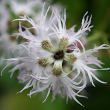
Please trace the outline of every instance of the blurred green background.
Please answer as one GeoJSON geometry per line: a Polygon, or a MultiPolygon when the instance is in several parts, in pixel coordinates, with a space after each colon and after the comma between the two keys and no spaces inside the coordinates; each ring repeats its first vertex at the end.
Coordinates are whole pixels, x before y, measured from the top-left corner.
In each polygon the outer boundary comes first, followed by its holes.
{"type": "MultiPolygon", "coordinates": [[[[14,79],[16,75],[11,78],[10,77],[10,73],[8,73],[8,72],[10,68],[4,69],[3,76],[0,77],[0,110],[109,110],[110,108],[110,71],[99,71],[98,74],[99,79],[100,79],[107,82],[107,84],[101,84],[94,80],[96,87],[94,87],[90,84],[85,90],[84,93],[88,98],[89,99],[79,98],[77,99],[86,107],[83,107],[78,104],[73,100],[69,100],[67,104],[66,102],[66,98],[62,99],[59,95],[56,96],[56,100],[53,102],[51,102],[52,96],[52,94],[50,94],[46,102],[42,104],[42,102],[45,98],[45,93],[40,93],[32,96],[32,98],[28,97],[26,93],[29,93],[29,89],[22,92],[23,93],[15,94],[18,92],[25,86],[23,85],[18,83],[18,81],[14,79]]],[[[80,28],[82,18],[86,11],[88,11],[88,14],[93,16],[92,19],[92,23],[90,24],[94,25],[91,32],[89,34],[88,32],[87,40],[87,44],[86,46],[89,50],[89,48],[93,48],[95,44],[98,46],[104,43],[109,44],[110,44],[110,0],[53,0],[52,3],[53,4],[59,3],[64,7],[62,8],[66,8],[67,16],[67,26],[68,30],[71,26],[77,24],[77,26],[76,30],[80,28]]],[[[106,64],[102,66],[105,67],[110,67],[110,49],[108,50],[99,51],[99,59],[105,63],[106,64]]],[[[0,69],[1,71],[4,65],[1,65],[0,69]]]]}

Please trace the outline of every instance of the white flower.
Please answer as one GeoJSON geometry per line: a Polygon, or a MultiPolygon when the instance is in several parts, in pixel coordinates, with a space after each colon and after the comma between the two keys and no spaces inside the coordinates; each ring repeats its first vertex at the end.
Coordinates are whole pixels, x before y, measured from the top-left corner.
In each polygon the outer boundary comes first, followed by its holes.
{"type": "Polygon", "coordinates": [[[102,68],[101,64],[103,64],[102,62],[97,59],[97,58],[92,55],[94,52],[98,52],[99,49],[109,49],[110,47],[109,45],[105,44],[102,45],[97,47],[95,47],[92,49],[87,50],[86,52],[82,52],[78,49],[75,50],[71,53],[66,53],[65,56],[66,56],[65,59],[67,61],[71,62],[71,63],[73,67],[73,72],[76,68],[78,75],[77,73],[77,77],[81,74],[83,74],[84,78],[87,84],[87,74],[89,78],[91,83],[92,83],[93,86],[95,86],[93,82],[93,79],[92,78],[96,79],[97,81],[101,83],[106,84],[106,82],[104,82],[99,79],[94,75],[95,71],[100,70],[109,70],[109,68],[102,68]],[[91,67],[91,64],[93,67],[94,65],[99,67],[100,68],[102,69],[93,69],[95,68],[91,67]],[[72,60],[72,56],[74,56],[73,59],[73,61],[75,56],[76,59],[73,63],[72,60]],[[71,59],[68,58],[71,57],[71,59]]]}
{"type": "Polygon", "coordinates": [[[1,2],[0,0],[0,27],[1,25],[0,31],[1,35],[5,33],[6,33],[7,27],[7,23],[9,19],[9,17],[10,17],[7,9],[5,5],[6,5],[6,0],[2,0],[1,2]]]}
{"type": "MultiPolygon", "coordinates": [[[[78,103],[81,105],[82,105],[76,98],[76,96],[81,97],[85,97],[80,95],[76,92],[80,91],[80,89],[82,89],[84,85],[79,85],[82,83],[82,79],[81,79],[77,82],[76,82],[74,77],[73,79],[68,76],[68,74],[62,73],[61,75],[56,77],[55,75],[51,74],[44,78],[41,77],[39,80],[38,79],[38,77],[31,75],[30,76],[35,79],[37,80],[38,80],[37,90],[33,90],[29,92],[31,93],[27,94],[30,96],[35,93],[44,91],[44,90],[48,89],[48,92],[46,97],[44,101],[42,102],[46,101],[46,100],[52,90],[53,95],[52,97],[52,101],[56,99],[55,98],[56,94],[60,94],[63,98],[64,97],[66,96],[67,100],[68,103],[68,98],[73,99],[78,103]]],[[[58,61],[56,61],[60,63],[62,62],[58,61]]],[[[62,66],[61,64],[60,66],[62,66]]]]}
{"type": "Polygon", "coordinates": [[[8,20],[10,19],[10,15],[9,12],[6,7],[7,0],[4,0],[0,1],[0,51],[2,51],[0,55],[0,64],[3,64],[3,60],[1,60],[1,57],[6,57],[4,58],[11,56],[12,54],[10,52],[12,47],[15,47],[17,44],[17,42],[13,42],[13,40],[12,40],[7,32],[8,26],[8,20]]]}
{"type": "Polygon", "coordinates": [[[11,0],[10,7],[11,7],[11,11],[18,15],[22,13],[24,13],[28,15],[33,15],[34,11],[33,11],[35,7],[42,7],[43,3],[41,0],[27,0],[24,2],[22,1],[21,3],[19,0],[19,2],[15,0],[11,0]]]}
{"type": "MultiPolygon", "coordinates": [[[[11,55],[12,57],[11,50],[12,52],[11,48],[15,48],[19,42],[22,43],[20,42],[25,42],[25,39],[18,39],[18,40],[14,37],[16,36],[9,36],[13,33],[11,32],[16,32],[18,30],[18,26],[19,26],[17,22],[12,23],[12,20],[19,16],[19,15],[23,13],[28,15],[29,17],[30,15],[34,18],[39,13],[38,11],[35,15],[35,11],[34,8],[40,8],[38,7],[42,8],[43,2],[39,0],[35,1],[37,0],[28,0],[24,1],[10,0],[3,0],[1,1],[0,2],[0,26],[3,28],[0,28],[0,50],[4,52],[1,53],[1,56],[4,56],[4,58],[9,58],[11,55]],[[7,6],[8,4],[8,8],[7,6]]],[[[27,25],[29,24],[25,23],[27,27],[27,25]]],[[[23,29],[23,28],[24,27],[20,28],[23,29]]],[[[1,60],[0,62],[2,62],[1,60]]]]}
{"type": "MultiPolygon", "coordinates": [[[[85,97],[83,96],[78,94],[86,87],[87,81],[87,75],[88,75],[91,82],[94,85],[92,78],[92,77],[96,79],[98,81],[102,83],[104,83],[95,76],[93,72],[97,70],[90,67],[89,64],[92,64],[97,66],[101,68],[101,63],[99,60],[92,56],[92,53],[95,52],[100,49],[106,49],[110,48],[110,46],[105,44],[102,45],[93,49],[87,50],[86,52],[83,43],[78,39],[81,37],[85,34],[86,31],[90,31],[90,30],[92,26],[90,26],[91,20],[92,19],[85,18],[86,13],[83,18],[82,21],[82,25],[78,32],[74,32],[74,25],[71,29],[67,30],[66,27],[66,14],[65,12],[62,18],[58,12],[59,11],[53,10],[49,20],[47,20],[47,15],[50,8],[49,6],[46,12],[44,12],[44,3],[42,10],[40,22],[36,24],[32,19],[25,15],[20,17],[19,19],[14,19],[20,21],[19,24],[19,33],[14,33],[13,35],[21,36],[26,39],[27,39],[27,42],[21,44],[14,49],[14,50],[18,49],[19,54],[16,58],[6,59],[10,61],[10,62],[3,70],[8,66],[12,64],[16,66],[9,71],[12,72],[12,76],[14,72],[17,68],[20,72],[19,76],[16,78],[20,80],[20,82],[27,83],[26,85],[20,92],[30,87],[33,87],[29,94],[29,96],[30,96],[35,93],[44,91],[44,90],[48,89],[47,95],[45,101],[49,95],[51,90],[53,94],[52,99],[53,100],[54,100],[57,93],[59,93],[62,97],[66,96],[68,102],[68,98],[73,99],[78,103],[81,105],[83,105],[76,99],[77,95],[79,97],[85,97]],[[33,26],[29,28],[22,26],[21,27],[21,22],[24,22],[22,21],[27,21],[33,26]],[[83,53],[78,47],[77,42],[79,42],[83,48],[83,53]],[[36,35],[33,35],[30,31],[30,29],[34,29],[36,31],[36,35]],[[25,31],[22,30],[22,27],[25,28],[25,31]],[[65,70],[66,66],[68,69],[68,71],[65,70]],[[55,24],[57,19],[57,24],[55,24]]],[[[104,70],[108,70],[108,67],[107,69],[104,70]]]]}
{"type": "Polygon", "coordinates": [[[88,15],[85,19],[86,14],[87,16],[87,11],[85,14],[82,20],[81,27],[76,33],[75,30],[76,25],[75,25],[71,28],[68,30],[66,28],[66,23],[65,25],[66,21],[66,11],[65,9],[64,14],[62,18],[59,13],[58,13],[56,9],[55,12],[54,12],[58,21],[58,28],[54,23],[54,27],[55,28],[51,27],[53,29],[54,33],[52,33],[58,36],[58,38],[62,39],[60,38],[64,37],[67,38],[69,41],[69,45],[72,44],[77,43],[75,42],[79,42],[83,49],[85,50],[83,43],[81,42],[79,38],[83,37],[87,31],[91,31],[91,28],[94,26],[90,26],[92,15],[89,20],[89,16],[88,15]]]}

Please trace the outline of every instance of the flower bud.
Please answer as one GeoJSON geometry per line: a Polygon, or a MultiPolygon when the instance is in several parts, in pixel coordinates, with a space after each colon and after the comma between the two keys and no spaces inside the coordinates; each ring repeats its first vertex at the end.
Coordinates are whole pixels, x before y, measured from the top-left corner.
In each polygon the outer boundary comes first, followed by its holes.
{"type": "Polygon", "coordinates": [[[60,39],[59,45],[59,49],[62,50],[66,48],[69,43],[68,39],[64,37],[60,39]]]}
{"type": "Polygon", "coordinates": [[[53,47],[49,40],[44,40],[43,42],[42,40],[41,47],[45,50],[51,52],[53,49],[53,47]]]}
{"type": "Polygon", "coordinates": [[[46,66],[53,63],[54,61],[53,57],[48,57],[50,58],[42,58],[38,60],[38,64],[43,67],[47,67],[46,66]]]}
{"type": "Polygon", "coordinates": [[[60,76],[61,75],[63,71],[62,70],[62,60],[56,60],[54,64],[53,73],[55,76],[60,76]]]}
{"type": "Polygon", "coordinates": [[[75,57],[73,53],[65,53],[64,60],[68,62],[73,63],[75,62],[77,58],[75,57]]]}

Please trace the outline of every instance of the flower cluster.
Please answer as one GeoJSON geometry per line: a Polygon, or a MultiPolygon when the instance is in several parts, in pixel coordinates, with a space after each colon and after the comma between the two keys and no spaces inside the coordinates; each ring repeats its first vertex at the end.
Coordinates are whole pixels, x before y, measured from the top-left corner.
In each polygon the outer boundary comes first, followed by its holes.
{"type": "MultiPolygon", "coordinates": [[[[33,0],[26,0],[24,3],[24,0],[20,2],[19,2],[16,0],[1,0],[0,3],[0,26],[3,28],[0,28],[0,51],[2,51],[2,53],[0,53],[0,56],[7,58],[12,57],[12,56],[11,52],[13,47],[14,47],[20,42],[24,42],[25,40],[26,39],[19,38],[19,40],[16,40],[16,39],[15,35],[14,37],[10,37],[10,34],[14,33],[12,32],[17,32],[19,26],[18,23],[12,23],[12,20],[19,17],[20,14],[24,13],[28,15],[29,16],[36,17],[34,13],[35,13],[34,8],[40,6],[38,7],[42,7],[42,2],[38,0],[37,1],[33,0]]],[[[26,27],[27,26],[30,25],[25,23],[26,27]]],[[[1,59],[0,62],[2,62],[1,59]]],[[[39,13],[38,11],[37,13],[39,13]]]]}
{"type": "MultiPolygon", "coordinates": [[[[41,10],[43,5],[43,1],[41,0],[24,0],[20,1],[16,0],[0,0],[0,27],[1,25],[0,32],[0,51],[3,51],[0,53],[0,57],[9,58],[13,56],[11,52],[14,47],[18,45],[18,44],[26,41],[26,39],[21,37],[20,36],[17,40],[16,37],[17,36],[9,36],[12,34],[18,31],[19,23],[17,22],[12,22],[13,19],[15,19],[24,14],[26,14],[26,15],[31,17],[35,22],[35,23],[39,23],[40,19],[41,10]]],[[[23,25],[26,27],[30,27],[32,25],[30,24],[29,23],[25,21],[24,23],[23,21],[23,25]]],[[[62,7],[60,4],[59,7],[57,5],[58,10],[60,11],[62,7]]],[[[35,34],[35,32],[32,28],[30,31],[35,34]]],[[[49,4],[47,4],[46,3],[45,8],[48,7],[49,4]]],[[[4,61],[2,60],[0,60],[0,63],[4,63],[4,61]]],[[[53,7],[56,7],[54,4],[53,7]]],[[[50,13],[52,10],[54,9],[50,10],[50,13]]],[[[24,29],[22,26],[22,30],[24,29]]]]}
{"type": "Polygon", "coordinates": [[[14,48],[13,52],[17,50],[19,54],[15,58],[5,59],[9,61],[9,63],[3,70],[8,66],[12,65],[16,65],[10,70],[12,76],[15,71],[19,69],[19,74],[16,78],[22,83],[26,83],[25,87],[19,92],[21,92],[26,89],[32,87],[32,89],[28,95],[31,97],[32,94],[40,92],[47,90],[47,95],[44,101],[46,100],[50,93],[51,92],[53,93],[52,100],[56,100],[55,99],[56,94],[60,94],[63,97],[67,96],[66,97],[68,102],[68,98],[73,99],[78,103],[83,106],[77,99],[76,97],[86,97],[79,94],[86,86],[88,77],[93,86],[95,86],[94,81],[93,83],[93,78],[97,80],[98,82],[106,84],[105,83],[107,82],[104,82],[99,79],[94,75],[95,71],[100,70],[106,70],[110,69],[108,68],[103,69],[101,65],[103,63],[91,54],[98,51],[100,49],[106,49],[110,48],[110,46],[106,44],[102,44],[101,46],[95,46],[93,49],[85,50],[84,44],[81,42],[80,38],[85,35],[86,31],[91,31],[92,26],[90,25],[92,16],[91,17],[87,16],[86,12],[82,20],[81,27],[76,33],[75,30],[75,26],[67,30],[66,27],[66,13],[65,9],[62,15],[55,9],[52,10],[51,16],[47,17],[50,9],[50,6],[45,12],[45,5],[44,3],[42,10],[40,18],[40,20],[38,23],[34,22],[31,18],[24,14],[24,16],[20,16],[20,18],[19,19],[15,19],[14,21],[19,20],[19,32],[18,33],[14,33],[13,36],[17,35],[17,37],[21,36],[28,41],[25,42],[20,44],[14,48]],[[31,24],[31,27],[26,27],[21,25],[23,21],[26,21],[31,24]],[[36,34],[32,34],[29,29],[34,29],[36,32],[36,34]],[[96,69],[90,66],[94,65],[99,67],[101,69],[96,69]],[[79,48],[78,44],[80,44],[82,48],[79,48]],[[22,26],[24,28],[24,30],[22,30],[22,26]]]}

